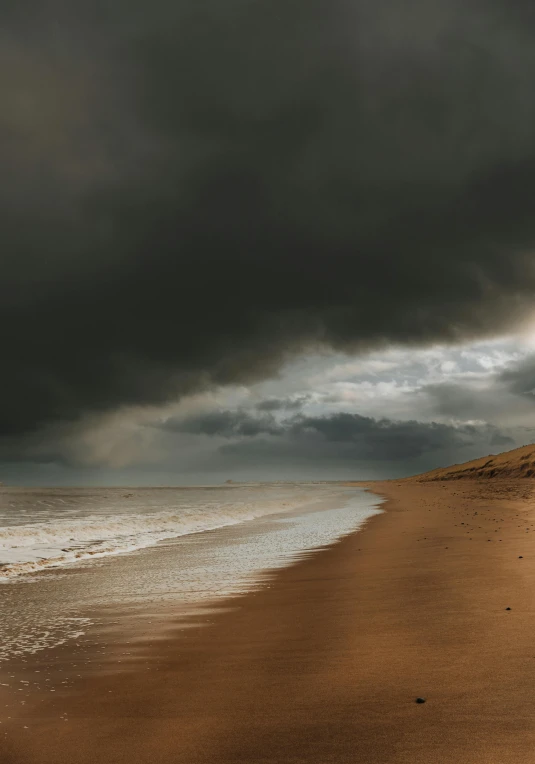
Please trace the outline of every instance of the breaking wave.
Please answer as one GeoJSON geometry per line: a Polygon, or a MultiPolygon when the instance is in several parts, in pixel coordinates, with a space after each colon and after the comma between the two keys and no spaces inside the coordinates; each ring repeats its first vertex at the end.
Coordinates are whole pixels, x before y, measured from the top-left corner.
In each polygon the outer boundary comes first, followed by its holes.
{"type": "Polygon", "coordinates": [[[306,497],[300,496],[298,500],[295,496],[289,501],[268,501],[218,505],[213,503],[177,507],[163,511],[146,513],[139,512],[107,515],[93,514],[75,518],[61,518],[55,517],[45,521],[0,527],[0,582],[8,582],[22,575],[105,556],[123,554],[152,546],[161,541],[241,523],[267,515],[289,510],[302,504],[306,497]]]}

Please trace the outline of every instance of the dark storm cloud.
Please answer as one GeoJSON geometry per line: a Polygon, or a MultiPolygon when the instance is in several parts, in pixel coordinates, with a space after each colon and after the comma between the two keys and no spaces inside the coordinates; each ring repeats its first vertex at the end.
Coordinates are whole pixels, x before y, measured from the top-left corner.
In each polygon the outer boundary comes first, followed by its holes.
{"type": "Polygon", "coordinates": [[[519,363],[507,369],[500,375],[500,379],[508,388],[513,393],[528,399],[535,401],[535,355],[531,355],[524,359],[519,363]]]}
{"type": "Polygon", "coordinates": [[[0,433],[17,434],[43,424],[132,403],[156,403],[216,384],[252,381],[274,373],[281,362],[299,350],[326,345],[350,350],[388,342],[431,342],[493,332],[515,320],[531,303],[535,281],[532,255],[535,233],[535,95],[535,10],[521,0],[412,0],[408,2],[365,0],[229,0],[154,0],[148,5],[137,0],[46,0],[39,4],[18,0],[0,7],[0,217],[2,270],[0,275],[1,377],[0,433]]]}
{"type": "MultiPolygon", "coordinates": [[[[162,429],[178,432],[216,436],[238,440],[234,444],[221,447],[224,453],[246,452],[250,445],[243,439],[271,436],[271,446],[264,441],[260,449],[276,451],[280,448],[305,454],[314,449],[316,456],[338,455],[342,458],[351,458],[365,460],[390,460],[397,461],[416,458],[433,451],[454,451],[470,446],[492,445],[504,448],[515,443],[512,439],[491,425],[464,425],[456,427],[435,422],[395,421],[386,418],[378,419],[342,412],[330,415],[315,417],[296,415],[278,422],[272,417],[256,417],[246,412],[228,410],[201,415],[190,419],[163,424],[162,429]]],[[[257,453],[259,447],[253,444],[253,452],[257,453]]]]}
{"type": "Polygon", "coordinates": [[[310,400],[310,396],[303,395],[296,398],[285,398],[281,399],[277,398],[269,398],[262,401],[255,406],[258,411],[272,412],[275,411],[286,411],[299,410],[310,400]]]}
{"type": "Polygon", "coordinates": [[[279,435],[283,433],[283,428],[276,421],[273,416],[267,415],[256,417],[244,411],[233,411],[224,410],[207,413],[201,416],[191,418],[180,421],[172,419],[166,421],[160,428],[165,431],[214,436],[215,435],[227,438],[242,436],[247,437],[253,437],[259,434],[279,435]]]}
{"type": "Polygon", "coordinates": [[[395,421],[388,419],[377,419],[342,412],[324,417],[298,417],[290,426],[290,435],[297,438],[318,437],[331,444],[350,444],[355,450],[355,455],[362,459],[385,460],[402,460],[414,458],[431,451],[442,450],[453,451],[468,446],[489,442],[495,445],[505,446],[514,442],[496,428],[488,425],[479,426],[463,425],[456,427],[435,422],[395,421]]]}
{"type": "Polygon", "coordinates": [[[482,389],[466,383],[446,383],[426,385],[418,392],[418,396],[424,395],[429,399],[434,416],[447,417],[459,420],[481,420],[493,422],[503,420],[503,415],[511,421],[517,414],[525,416],[526,412],[523,405],[519,412],[515,406],[516,401],[508,393],[508,389],[495,376],[491,376],[486,382],[486,387],[482,389]]]}

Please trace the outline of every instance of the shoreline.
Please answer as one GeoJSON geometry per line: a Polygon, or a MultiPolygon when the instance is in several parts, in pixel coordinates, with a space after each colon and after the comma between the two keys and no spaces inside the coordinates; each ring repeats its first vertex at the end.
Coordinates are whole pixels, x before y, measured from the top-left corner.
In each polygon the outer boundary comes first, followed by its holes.
{"type": "Polygon", "coordinates": [[[0,627],[0,694],[9,683],[3,676],[18,673],[10,670],[12,662],[23,658],[31,664],[44,649],[42,664],[55,644],[68,650],[74,641],[88,644],[100,638],[101,625],[113,622],[120,642],[127,631],[131,638],[154,630],[157,623],[172,623],[178,613],[197,615],[217,603],[258,588],[271,571],[287,566],[304,552],[324,546],[334,539],[356,530],[368,515],[380,511],[381,500],[368,494],[361,488],[339,486],[336,492],[305,495],[299,506],[284,505],[276,512],[213,529],[208,529],[158,542],[134,553],[113,555],[106,559],[47,569],[28,579],[22,576],[0,586],[0,611],[5,615],[0,627]]]}
{"type": "Polygon", "coordinates": [[[0,749],[3,764],[84,764],[95,761],[205,764],[246,762],[327,764],[397,762],[535,762],[535,724],[532,719],[535,648],[530,644],[535,620],[535,517],[530,501],[535,485],[528,480],[475,483],[424,484],[405,481],[354,483],[388,500],[383,513],[368,520],[362,529],[269,575],[269,585],[214,607],[203,629],[174,630],[155,644],[144,646],[138,665],[126,673],[85,677],[78,688],[32,698],[17,710],[17,719],[1,726],[0,749]],[[426,705],[414,704],[417,696],[427,697],[426,705]]]}

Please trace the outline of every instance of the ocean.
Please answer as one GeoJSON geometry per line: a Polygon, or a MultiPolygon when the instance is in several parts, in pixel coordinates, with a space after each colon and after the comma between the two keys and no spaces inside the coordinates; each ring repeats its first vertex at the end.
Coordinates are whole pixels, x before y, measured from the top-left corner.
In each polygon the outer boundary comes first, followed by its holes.
{"type": "Polygon", "coordinates": [[[0,497],[0,662],[29,657],[33,653],[85,638],[99,622],[99,612],[155,610],[170,605],[190,609],[261,586],[268,572],[292,562],[300,555],[332,543],[358,528],[379,510],[380,499],[354,487],[330,483],[258,483],[203,487],[175,488],[30,489],[1,487],[0,497]]]}

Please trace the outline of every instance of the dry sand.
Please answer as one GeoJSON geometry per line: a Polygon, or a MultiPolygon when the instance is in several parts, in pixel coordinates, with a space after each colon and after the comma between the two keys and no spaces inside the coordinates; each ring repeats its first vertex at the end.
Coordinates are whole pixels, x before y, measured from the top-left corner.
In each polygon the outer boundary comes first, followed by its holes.
{"type": "Polygon", "coordinates": [[[498,764],[535,762],[535,484],[530,480],[374,483],[373,489],[388,497],[385,514],[371,520],[364,530],[275,574],[270,587],[238,599],[210,618],[212,625],[178,633],[154,645],[137,671],[121,675],[99,675],[86,680],[82,688],[32,696],[0,733],[1,764],[137,764],[298,764],[475,763],[498,764]],[[425,696],[426,704],[416,705],[416,696],[425,696]]]}

